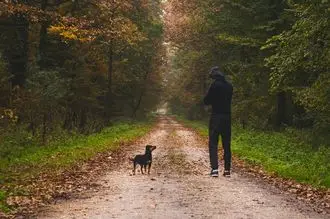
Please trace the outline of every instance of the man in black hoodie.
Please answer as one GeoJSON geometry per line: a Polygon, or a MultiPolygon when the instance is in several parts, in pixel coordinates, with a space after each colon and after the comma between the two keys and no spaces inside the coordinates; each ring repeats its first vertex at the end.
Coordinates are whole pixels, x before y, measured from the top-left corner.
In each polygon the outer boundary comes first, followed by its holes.
{"type": "Polygon", "coordinates": [[[219,135],[221,135],[223,149],[224,151],[224,176],[230,176],[231,162],[231,106],[233,91],[233,87],[225,78],[224,74],[220,71],[219,67],[213,67],[210,72],[210,77],[214,80],[210,87],[208,92],[204,99],[204,103],[207,105],[212,105],[212,113],[209,124],[209,149],[211,168],[211,176],[218,177],[218,149],[219,135]]]}

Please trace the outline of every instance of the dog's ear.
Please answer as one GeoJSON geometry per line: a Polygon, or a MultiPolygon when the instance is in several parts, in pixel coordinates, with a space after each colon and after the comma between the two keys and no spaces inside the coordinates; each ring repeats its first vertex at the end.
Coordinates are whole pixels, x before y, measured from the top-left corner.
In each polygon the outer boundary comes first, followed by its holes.
{"type": "Polygon", "coordinates": [[[150,145],[146,145],[146,151],[152,151],[157,148],[155,147],[157,146],[150,145]]]}

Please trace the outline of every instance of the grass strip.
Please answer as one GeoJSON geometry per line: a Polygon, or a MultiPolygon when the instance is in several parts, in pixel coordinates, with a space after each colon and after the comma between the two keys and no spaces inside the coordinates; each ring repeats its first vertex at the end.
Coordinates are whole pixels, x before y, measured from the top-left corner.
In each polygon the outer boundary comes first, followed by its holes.
{"type": "Polygon", "coordinates": [[[8,193],[15,191],[8,191],[8,189],[18,183],[48,171],[55,172],[59,172],[86,161],[98,154],[107,151],[115,151],[122,143],[126,143],[134,140],[146,134],[151,129],[152,123],[134,122],[129,123],[118,123],[111,126],[98,133],[87,136],[81,135],[76,135],[50,144],[46,146],[34,145],[28,145],[7,157],[0,157],[0,211],[7,212],[10,210],[5,202],[8,193]]]}
{"type": "MultiPolygon", "coordinates": [[[[261,166],[266,171],[270,173],[275,173],[282,178],[293,179],[301,183],[306,183],[318,188],[330,188],[330,146],[324,145],[316,149],[311,145],[296,138],[291,136],[289,132],[268,132],[257,130],[253,130],[243,129],[234,125],[232,129],[232,148],[233,154],[246,162],[250,164],[261,166]]],[[[196,130],[201,136],[206,137],[208,136],[208,127],[206,122],[200,121],[190,121],[179,117],[179,120],[188,126],[196,130]]]]}

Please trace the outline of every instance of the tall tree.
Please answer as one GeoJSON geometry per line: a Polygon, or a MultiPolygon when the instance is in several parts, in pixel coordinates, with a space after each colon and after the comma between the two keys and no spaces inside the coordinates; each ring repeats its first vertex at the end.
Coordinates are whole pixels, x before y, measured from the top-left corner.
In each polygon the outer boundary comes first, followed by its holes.
{"type": "Polygon", "coordinates": [[[326,121],[328,107],[326,91],[328,80],[328,48],[326,43],[328,39],[328,1],[280,1],[275,0],[261,1],[244,1],[240,0],[230,1],[225,0],[209,1],[188,1],[168,0],[165,13],[167,42],[169,42],[171,66],[172,71],[167,79],[170,81],[169,92],[173,108],[184,112],[192,117],[204,117],[205,112],[202,107],[201,100],[209,83],[207,73],[211,66],[219,65],[233,83],[235,88],[234,105],[233,114],[236,120],[242,121],[244,125],[248,124],[260,127],[290,125],[298,125],[296,118],[300,118],[308,111],[309,119],[302,123],[308,126],[316,117],[320,127],[320,121],[326,121]],[[175,82],[179,77],[182,83],[176,84],[175,82]]]}
{"type": "Polygon", "coordinates": [[[60,128],[72,131],[88,132],[97,130],[106,125],[116,116],[141,116],[155,108],[159,101],[160,85],[161,81],[160,74],[163,47],[162,40],[161,1],[142,0],[138,1],[126,1],[106,0],[96,1],[85,0],[73,1],[63,0],[59,1],[44,0],[40,1],[10,1],[0,2],[0,24],[3,25],[0,44],[1,62],[8,62],[8,68],[2,68],[5,73],[0,78],[11,82],[13,88],[9,91],[1,83],[1,91],[10,92],[1,101],[4,105],[2,109],[10,108],[19,117],[19,126],[26,126],[36,137],[42,136],[43,143],[47,143],[47,135],[60,128]],[[11,67],[21,68],[16,70],[11,67]],[[10,105],[8,99],[12,100],[10,105]]]}

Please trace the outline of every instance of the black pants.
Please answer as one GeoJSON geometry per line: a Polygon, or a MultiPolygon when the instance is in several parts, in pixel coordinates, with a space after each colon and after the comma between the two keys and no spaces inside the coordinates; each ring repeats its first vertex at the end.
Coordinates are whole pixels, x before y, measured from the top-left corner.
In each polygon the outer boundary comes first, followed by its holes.
{"type": "Polygon", "coordinates": [[[218,115],[213,114],[210,119],[209,126],[209,149],[211,168],[214,169],[218,169],[218,149],[219,135],[221,135],[222,144],[224,152],[224,161],[225,165],[224,166],[225,170],[230,170],[231,166],[231,116],[229,115],[217,114],[218,115]]]}

